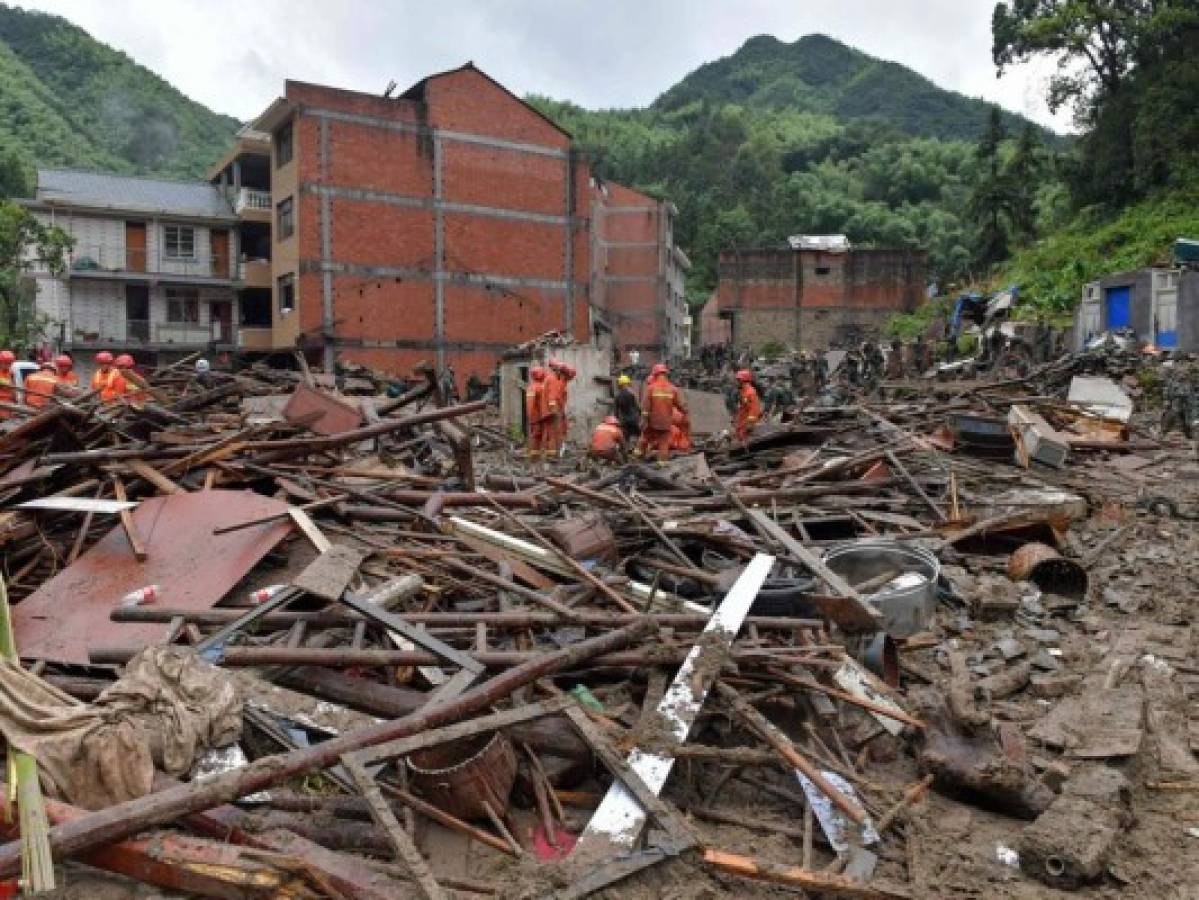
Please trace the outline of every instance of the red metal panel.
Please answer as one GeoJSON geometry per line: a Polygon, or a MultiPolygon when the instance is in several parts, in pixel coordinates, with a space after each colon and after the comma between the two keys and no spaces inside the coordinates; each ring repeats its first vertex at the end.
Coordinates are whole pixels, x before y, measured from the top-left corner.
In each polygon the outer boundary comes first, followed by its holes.
{"type": "Polygon", "coordinates": [[[287,512],[286,503],[246,491],[213,490],[149,498],[131,513],[149,553],[145,563],[136,562],[124,531],[119,524],[84,555],[14,607],[12,617],[17,646],[23,658],[87,665],[89,646],[150,644],[164,641],[170,625],[113,623],[108,614],[124,595],[151,584],[160,585],[162,602],[192,610],[209,609],[225,596],[293,527],[288,519],[218,535],[212,529],[287,512]]]}
{"type": "Polygon", "coordinates": [[[282,411],[283,418],[290,423],[305,422],[312,431],[324,435],[335,435],[357,428],[362,422],[362,415],[360,409],[350,403],[301,383],[296,388],[282,411]],[[320,416],[311,422],[307,420],[316,413],[320,416]]]}

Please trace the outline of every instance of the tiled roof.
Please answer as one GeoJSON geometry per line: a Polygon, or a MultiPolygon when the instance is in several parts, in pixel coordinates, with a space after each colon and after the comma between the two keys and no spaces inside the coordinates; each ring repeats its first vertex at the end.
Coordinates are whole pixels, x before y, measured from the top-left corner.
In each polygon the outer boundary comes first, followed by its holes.
{"type": "Polygon", "coordinates": [[[76,207],[164,213],[190,217],[230,219],[234,212],[217,186],[201,181],[173,181],[153,178],[71,170],[39,169],[36,202],[76,207]]]}

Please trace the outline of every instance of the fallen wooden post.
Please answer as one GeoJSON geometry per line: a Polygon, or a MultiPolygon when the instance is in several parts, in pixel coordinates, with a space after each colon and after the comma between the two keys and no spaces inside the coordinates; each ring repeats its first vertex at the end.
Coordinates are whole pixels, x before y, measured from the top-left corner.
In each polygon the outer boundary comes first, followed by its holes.
{"type": "Polygon", "coordinates": [[[899,886],[875,882],[867,883],[843,875],[809,870],[797,867],[757,860],[749,857],[711,848],[704,850],[703,861],[724,872],[759,881],[796,887],[815,894],[861,898],[865,900],[911,900],[911,895],[899,886]]]}
{"type": "MultiPolygon", "coordinates": [[[[47,834],[56,859],[61,859],[171,821],[187,813],[206,809],[267,788],[302,773],[324,769],[336,763],[342,755],[468,717],[500,701],[521,687],[541,678],[626,646],[652,633],[655,626],[647,620],[577,643],[500,674],[446,703],[427,707],[398,721],[382,722],[297,751],[260,758],[246,766],[205,780],[180,786],[106,808],[78,820],[53,827],[47,834]]],[[[13,876],[20,868],[20,843],[11,842],[0,847],[0,878],[13,876]]]]}

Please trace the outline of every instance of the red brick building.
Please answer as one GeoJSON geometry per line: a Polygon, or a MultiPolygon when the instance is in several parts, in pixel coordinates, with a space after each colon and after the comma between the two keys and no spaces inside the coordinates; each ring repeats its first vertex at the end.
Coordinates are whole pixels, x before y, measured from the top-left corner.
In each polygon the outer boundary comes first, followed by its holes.
{"type": "Polygon", "coordinates": [[[690,320],[684,293],[684,279],[691,262],[672,240],[677,210],[672,203],[657,199],[617,183],[594,178],[591,191],[592,251],[592,300],[611,331],[615,347],[624,354],[637,349],[643,363],[684,358],[690,353],[690,320]]]}
{"type": "Polygon", "coordinates": [[[758,349],[767,343],[780,343],[793,348],[822,349],[837,343],[850,343],[877,336],[883,324],[894,313],[911,311],[926,294],[926,253],[903,250],[855,250],[839,251],[782,248],[723,252],[719,258],[718,279],[719,316],[730,320],[734,345],[758,349]]]}
{"type": "Polygon", "coordinates": [[[353,361],[402,374],[421,360],[454,366],[460,379],[473,372],[486,379],[502,349],[555,328],[587,341],[591,330],[590,299],[589,166],[578,154],[569,135],[471,64],[427,78],[395,98],[287,81],[284,94],[253,125],[271,136],[271,170],[273,307],[269,343],[275,350],[299,345],[328,366],[336,360],[353,361]]]}

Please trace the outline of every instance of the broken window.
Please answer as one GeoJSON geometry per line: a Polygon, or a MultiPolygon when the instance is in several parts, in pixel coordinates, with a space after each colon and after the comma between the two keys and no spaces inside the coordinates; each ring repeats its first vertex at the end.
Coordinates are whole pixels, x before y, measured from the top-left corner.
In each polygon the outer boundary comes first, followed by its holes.
{"type": "Polygon", "coordinates": [[[295,288],[294,275],[290,273],[282,276],[277,279],[277,290],[278,306],[281,314],[285,314],[291,312],[295,307],[295,288]]]}
{"type": "Polygon", "coordinates": [[[294,213],[293,200],[290,196],[279,202],[277,206],[277,227],[280,240],[290,237],[294,232],[294,213]]]}
{"type": "Polygon", "coordinates": [[[199,300],[198,291],[193,288],[166,288],[167,312],[167,321],[176,324],[195,324],[199,322],[199,300]]]}

